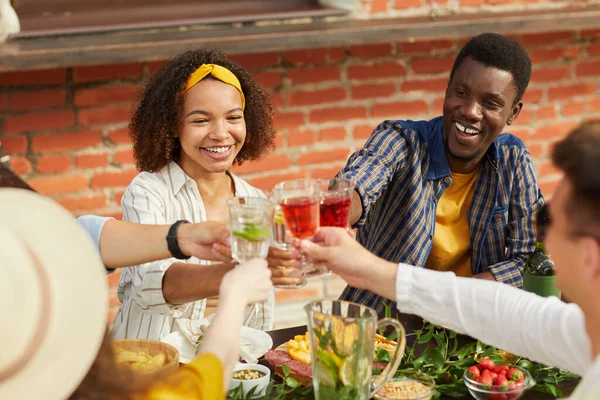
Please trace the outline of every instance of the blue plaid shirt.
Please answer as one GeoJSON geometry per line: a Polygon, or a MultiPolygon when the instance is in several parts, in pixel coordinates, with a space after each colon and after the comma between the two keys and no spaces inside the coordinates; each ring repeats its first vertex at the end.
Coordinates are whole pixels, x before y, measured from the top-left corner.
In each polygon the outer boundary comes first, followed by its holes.
{"type": "MultiPolygon", "coordinates": [[[[444,147],[442,132],[442,116],[429,121],[384,121],[375,130],[362,149],[352,154],[343,170],[337,175],[353,180],[362,201],[363,213],[357,224],[357,240],[374,254],[389,261],[424,267],[433,243],[437,202],[445,189],[451,185],[452,177],[444,147]]],[[[490,271],[498,281],[522,288],[522,269],[525,261],[535,247],[534,217],[545,201],[538,187],[534,168],[530,154],[521,140],[511,134],[502,134],[492,144],[483,159],[471,206],[467,213],[470,232],[470,253],[473,274],[490,271]]],[[[347,286],[341,296],[342,299],[365,304],[383,313],[385,299],[371,292],[347,286]]]]}

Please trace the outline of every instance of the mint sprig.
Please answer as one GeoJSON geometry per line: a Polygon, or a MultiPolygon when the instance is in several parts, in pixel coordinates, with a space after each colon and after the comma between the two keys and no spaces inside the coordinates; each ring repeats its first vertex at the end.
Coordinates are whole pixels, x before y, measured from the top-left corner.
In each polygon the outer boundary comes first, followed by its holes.
{"type": "Polygon", "coordinates": [[[259,228],[256,224],[251,223],[247,223],[243,225],[243,231],[234,231],[233,235],[244,239],[250,242],[256,242],[268,239],[269,234],[268,230],[259,228]]]}

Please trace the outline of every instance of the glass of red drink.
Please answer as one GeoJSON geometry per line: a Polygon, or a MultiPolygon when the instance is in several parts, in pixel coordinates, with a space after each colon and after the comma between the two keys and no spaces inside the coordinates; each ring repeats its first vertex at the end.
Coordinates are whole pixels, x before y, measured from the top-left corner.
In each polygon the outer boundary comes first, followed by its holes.
{"type": "MultiPolygon", "coordinates": [[[[311,239],[317,232],[319,228],[319,210],[320,190],[319,181],[312,179],[299,179],[295,180],[283,181],[276,185],[273,191],[275,198],[282,211],[287,233],[292,237],[298,239],[311,239]]],[[[302,252],[302,263],[301,270],[308,273],[316,268],[308,261],[302,252]]]]}
{"type": "MultiPolygon", "coordinates": [[[[293,238],[290,235],[286,230],[283,214],[281,207],[276,200],[272,190],[265,190],[264,192],[267,197],[272,203],[274,207],[274,214],[272,230],[273,234],[271,246],[290,254],[295,250],[295,248],[292,243],[293,238]]],[[[274,287],[286,289],[295,289],[303,287],[306,285],[305,274],[301,269],[282,265],[276,267],[280,273],[279,278],[285,278],[287,283],[274,284],[274,287]]]]}
{"type": "MultiPolygon", "coordinates": [[[[352,195],[354,188],[350,180],[343,178],[336,178],[332,179],[319,179],[320,189],[320,226],[327,227],[340,227],[349,230],[349,218],[352,195]]],[[[323,265],[314,272],[308,275],[313,276],[318,275],[324,272],[331,274],[323,265]]]]}
{"type": "Polygon", "coordinates": [[[345,229],[349,229],[349,216],[353,190],[353,185],[350,180],[341,178],[328,179],[319,180],[320,184],[320,226],[340,227],[345,229]]]}

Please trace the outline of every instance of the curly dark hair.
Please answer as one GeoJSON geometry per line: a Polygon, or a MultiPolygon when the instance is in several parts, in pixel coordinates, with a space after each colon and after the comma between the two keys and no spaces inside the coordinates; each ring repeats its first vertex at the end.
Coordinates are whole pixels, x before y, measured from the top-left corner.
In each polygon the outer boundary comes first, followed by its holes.
{"type": "Polygon", "coordinates": [[[517,42],[500,34],[492,33],[483,33],[470,39],[460,51],[456,58],[450,74],[450,80],[451,82],[455,72],[467,57],[479,62],[489,67],[494,67],[512,74],[517,94],[513,104],[520,102],[525,91],[529,83],[531,75],[531,61],[525,49],[517,42]]]}
{"type": "Polygon", "coordinates": [[[246,124],[246,140],[236,159],[237,164],[258,159],[274,147],[273,109],[267,95],[246,69],[229,60],[221,50],[198,49],[182,53],[161,68],[145,85],[140,92],[137,106],[129,126],[137,168],[141,171],[156,172],[173,160],[179,160],[180,148],[176,134],[183,111],[184,97],[182,90],[190,75],[203,64],[216,64],[228,69],[239,79],[245,98],[244,116],[246,124]]]}

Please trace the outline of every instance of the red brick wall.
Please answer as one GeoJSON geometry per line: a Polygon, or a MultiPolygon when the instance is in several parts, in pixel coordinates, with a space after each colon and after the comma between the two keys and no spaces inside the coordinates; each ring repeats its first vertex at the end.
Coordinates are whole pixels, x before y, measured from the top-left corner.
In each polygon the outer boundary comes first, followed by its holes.
{"type": "MultiPolygon", "coordinates": [[[[378,122],[387,118],[429,119],[440,114],[444,90],[453,58],[464,40],[438,40],[425,42],[385,43],[370,45],[236,56],[236,60],[251,70],[259,82],[269,90],[278,106],[276,125],[278,130],[277,149],[261,161],[234,169],[256,186],[267,188],[281,180],[307,175],[318,177],[331,176],[342,167],[350,152],[360,147],[378,122]]],[[[12,157],[13,168],[37,190],[51,196],[75,214],[91,213],[120,216],[120,199],[126,186],[136,173],[127,132],[127,124],[133,100],[140,83],[154,73],[160,64],[124,64],[0,74],[0,114],[3,120],[1,140],[4,148],[12,157]]],[[[559,178],[548,161],[548,154],[553,142],[583,119],[600,116],[600,30],[519,35],[515,37],[527,48],[534,63],[532,82],[525,96],[525,107],[512,131],[524,140],[534,157],[543,192],[549,193],[559,178]]]]}
{"type": "MultiPolygon", "coordinates": [[[[340,168],[352,150],[360,147],[378,121],[388,118],[430,118],[439,114],[450,67],[457,50],[465,40],[439,40],[425,42],[385,43],[370,45],[246,55],[233,57],[253,72],[257,80],[271,93],[278,107],[276,125],[278,130],[277,149],[263,160],[236,168],[236,172],[257,186],[266,188],[280,180],[304,175],[329,176],[340,168]]],[[[0,110],[2,118],[2,144],[12,157],[14,169],[38,191],[50,195],[76,214],[89,213],[120,215],[119,202],[124,189],[136,173],[127,132],[127,123],[136,92],[141,82],[157,70],[159,63],[138,64],[134,63],[38,71],[0,73],[0,110]]],[[[551,142],[583,118],[600,116],[600,99],[597,95],[600,79],[600,31],[584,31],[521,35],[516,37],[526,46],[534,63],[532,82],[525,96],[525,108],[512,131],[524,139],[535,158],[544,191],[548,193],[556,178],[546,159],[551,142]]]]}

